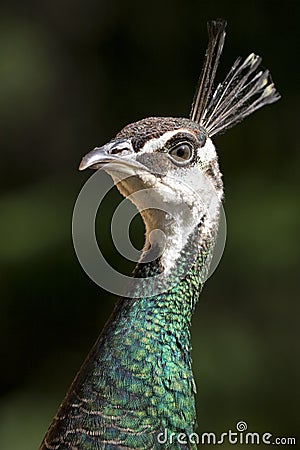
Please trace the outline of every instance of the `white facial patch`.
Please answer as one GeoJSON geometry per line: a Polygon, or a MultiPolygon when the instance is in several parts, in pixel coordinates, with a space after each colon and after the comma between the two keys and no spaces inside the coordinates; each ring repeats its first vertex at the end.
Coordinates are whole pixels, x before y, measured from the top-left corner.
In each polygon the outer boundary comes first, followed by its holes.
{"type": "MultiPolygon", "coordinates": [[[[139,155],[148,153],[152,153],[163,148],[170,139],[177,134],[180,133],[190,134],[194,138],[196,138],[194,134],[185,128],[181,128],[179,129],[165,132],[163,135],[158,138],[153,138],[145,143],[143,147],[138,151],[139,155]]],[[[204,146],[198,148],[197,153],[200,160],[203,165],[208,165],[212,160],[216,159],[217,155],[216,152],[215,147],[211,139],[208,137],[204,146]]]]}
{"type": "Polygon", "coordinates": [[[213,160],[217,158],[215,147],[211,139],[208,137],[204,146],[199,148],[198,148],[197,152],[200,160],[204,165],[208,164],[213,160]]]}
{"type": "Polygon", "coordinates": [[[191,132],[190,132],[185,128],[181,128],[174,130],[165,132],[164,134],[157,138],[153,138],[146,142],[143,147],[139,150],[138,154],[150,153],[154,152],[154,151],[162,149],[168,141],[171,138],[177,134],[182,133],[189,134],[194,137],[196,136],[191,132]]]}

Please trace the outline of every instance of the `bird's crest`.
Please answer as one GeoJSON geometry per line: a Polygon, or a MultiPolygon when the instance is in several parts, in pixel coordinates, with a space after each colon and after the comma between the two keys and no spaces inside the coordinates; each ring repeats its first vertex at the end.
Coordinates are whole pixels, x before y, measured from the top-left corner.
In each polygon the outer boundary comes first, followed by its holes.
{"type": "Polygon", "coordinates": [[[209,40],[202,70],[194,98],[190,114],[190,119],[205,128],[210,137],[220,133],[233,126],[250,114],[261,107],[279,100],[280,95],[276,90],[268,70],[264,70],[260,68],[261,58],[253,53],[248,56],[244,61],[239,57],[234,63],[224,81],[218,85],[213,93],[213,85],[224,43],[226,34],[225,30],[226,26],[226,21],[222,19],[217,19],[208,23],[208,30],[209,40]]]}

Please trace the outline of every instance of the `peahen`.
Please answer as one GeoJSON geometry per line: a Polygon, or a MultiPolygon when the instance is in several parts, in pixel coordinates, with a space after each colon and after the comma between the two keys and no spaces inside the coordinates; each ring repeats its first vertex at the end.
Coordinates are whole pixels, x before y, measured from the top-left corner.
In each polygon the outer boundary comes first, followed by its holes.
{"type": "Polygon", "coordinates": [[[191,365],[190,325],[193,312],[208,271],[218,227],[219,215],[223,193],[223,186],[215,149],[211,137],[229,128],[257,109],[281,98],[275,89],[268,71],[259,69],[261,58],[251,53],[245,60],[237,59],[223,82],[212,92],[212,87],[224,42],[226,21],[219,19],[208,24],[209,41],[202,71],[189,118],[151,117],[126,126],[107,144],[88,153],[81,162],[80,170],[104,168],[125,197],[131,195],[145,222],[146,238],[142,256],[134,271],[133,279],[139,278],[147,282],[128,287],[127,295],[119,300],[112,315],[78,373],[56,414],[41,445],[40,450],[85,449],[151,449],[164,448],[179,449],[196,448],[197,438],[196,431],[195,388],[191,365]],[[149,196],[165,208],[148,207],[149,196]],[[146,189],[150,193],[147,197],[133,195],[146,189]],[[164,239],[152,232],[158,229],[164,231],[164,239]]]}

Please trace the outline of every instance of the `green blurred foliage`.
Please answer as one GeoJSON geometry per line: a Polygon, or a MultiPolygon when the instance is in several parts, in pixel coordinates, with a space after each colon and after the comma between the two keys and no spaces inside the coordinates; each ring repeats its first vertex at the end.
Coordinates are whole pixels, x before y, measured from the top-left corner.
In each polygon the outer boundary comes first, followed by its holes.
{"type": "MultiPolygon", "coordinates": [[[[299,102],[297,45],[299,41],[299,7],[297,1],[254,1],[246,3],[231,0],[143,2],[114,0],[2,2],[0,9],[0,118],[1,122],[0,209],[0,331],[1,353],[0,448],[7,450],[27,450],[37,447],[69,384],[112,309],[115,298],[92,283],[79,266],[72,246],[71,227],[72,209],[80,189],[90,174],[76,171],[82,155],[95,146],[103,144],[127,123],[152,115],[187,115],[206,45],[206,20],[224,16],[228,21],[228,34],[219,74],[221,80],[236,56],[256,52],[262,55],[264,64],[270,69],[282,97],[280,102],[259,112],[234,129],[216,139],[226,190],[225,208],[228,227],[227,245],[221,264],[205,288],[193,322],[193,348],[194,368],[198,390],[199,431],[225,432],[240,420],[245,420],[252,431],[270,431],[275,436],[296,436],[298,431],[299,389],[299,267],[300,259],[299,158],[297,129],[299,102]]],[[[103,206],[105,211],[98,237],[113,265],[129,274],[133,266],[115,252],[109,237],[110,216],[121,197],[115,191],[103,206]]],[[[139,247],[144,236],[141,221],[135,220],[130,232],[139,247]]]]}

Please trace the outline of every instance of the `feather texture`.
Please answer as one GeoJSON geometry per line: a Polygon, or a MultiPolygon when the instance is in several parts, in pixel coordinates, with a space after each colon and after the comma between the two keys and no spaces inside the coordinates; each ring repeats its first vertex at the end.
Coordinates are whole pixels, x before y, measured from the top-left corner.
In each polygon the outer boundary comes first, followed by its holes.
{"type": "Polygon", "coordinates": [[[130,168],[130,175],[124,182],[117,177],[116,185],[124,196],[156,185],[155,195],[173,207],[172,211],[181,212],[175,225],[169,208],[139,207],[146,226],[146,242],[143,255],[148,251],[149,237],[147,233],[154,225],[161,224],[166,237],[166,249],[170,249],[167,266],[162,255],[151,261],[141,258],[132,277],[147,279],[146,290],[127,291],[126,296],[118,301],[115,310],[82,366],[58,410],[41,445],[40,450],[88,450],[161,449],[196,450],[196,444],[187,439],[195,432],[197,425],[195,406],[195,385],[192,371],[190,333],[191,318],[209,268],[217,233],[220,205],[223,194],[223,186],[215,148],[210,138],[232,126],[259,108],[280,98],[275,89],[268,71],[260,69],[261,57],[252,54],[244,60],[237,58],[223,83],[219,84],[212,95],[212,89],[225,38],[226,21],[219,19],[208,24],[209,43],[189,119],[183,118],[148,118],[127,126],[104,147],[97,147],[83,158],[80,169],[110,166],[109,174],[130,168]],[[157,294],[152,294],[158,283],[156,276],[164,273],[172,283],[168,289],[158,289],[157,294]],[[158,440],[160,434],[168,437],[163,446],[158,440]],[[210,202],[215,205],[213,215],[206,206],[210,202]],[[183,204],[187,205],[189,214],[182,214],[183,204]],[[183,435],[185,442],[175,439],[183,435]],[[187,184],[192,188],[187,196],[187,184]],[[206,183],[199,183],[205,177],[206,183]]]}
{"type": "Polygon", "coordinates": [[[269,71],[261,68],[261,57],[252,53],[243,61],[241,57],[237,58],[231,69],[223,82],[222,81],[213,92],[213,85],[217,69],[225,40],[225,35],[226,21],[219,19],[208,24],[209,41],[202,70],[194,98],[190,115],[191,120],[204,127],[210,137],[221,133],[230,128],[258,109],[264,106],[275,102],[280,99],[280,95],[276,90],[269,71]]]}

